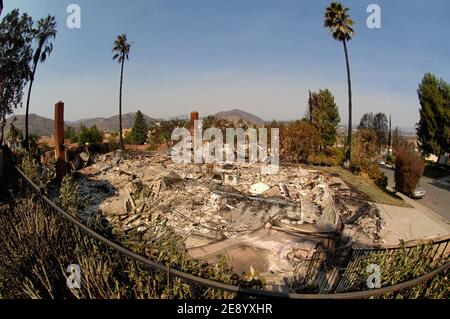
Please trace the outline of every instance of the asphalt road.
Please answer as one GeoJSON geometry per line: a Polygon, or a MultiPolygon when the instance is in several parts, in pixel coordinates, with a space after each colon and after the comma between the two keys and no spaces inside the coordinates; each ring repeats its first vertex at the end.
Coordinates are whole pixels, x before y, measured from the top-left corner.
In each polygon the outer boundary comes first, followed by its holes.
{"type": "MultiPolygon", "coordinates": [[[[426,177],[422,177],[420,183],[420,187],[426,191],[426,194],[424,198],[420,200],[423,205],[431,209],[437,213],[448,221],[450,221],[450,187],[438,184],[435,180],[426,177]]],[[[389,186],[393,187],[395,183],[394,180],[394,171],[386,168],[381,168],[388,178],[388,182],[389,186]]]]}

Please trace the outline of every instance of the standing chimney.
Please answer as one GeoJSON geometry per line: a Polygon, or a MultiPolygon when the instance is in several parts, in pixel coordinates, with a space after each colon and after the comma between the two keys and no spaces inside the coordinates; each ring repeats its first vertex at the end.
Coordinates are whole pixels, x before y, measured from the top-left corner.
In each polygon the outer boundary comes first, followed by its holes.
{"type": "Polygon", "coordinates": [[[199,120],[199,113],[195,111],[190,114],[190,131],[192,138],[194,138],[195,122],[197,120],[199,120]]]}
{"type": "Polygon", "coordinates": [[[55,104],[55,130],[54,134],[55,144],[56,173],[57,181],[61,182],[63,178],[66,173],[66,161],[64,141],[64,103],[60,101],[55,104]]]}

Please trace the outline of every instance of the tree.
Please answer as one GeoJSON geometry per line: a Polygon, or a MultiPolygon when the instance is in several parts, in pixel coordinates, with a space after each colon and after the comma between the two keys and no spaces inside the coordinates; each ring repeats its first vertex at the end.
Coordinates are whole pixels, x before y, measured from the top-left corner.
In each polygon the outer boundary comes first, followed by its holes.
{"type": "Polygon", "coordinates": [[[312,92],[310,90],[309,92],[308,107],[309,105],[308,114],[309,122],[312,123],[313,118],[312,120],[313,109],[315,102],[313,98],[312,92]]]}
{"type": "Polygon", "coordinates": [[[29,154],[30,154],[38,161],[40,157],[41,153],[41,151],[39,147],[39,143],[40,137],[36,133],[32,133],[29,137],[29,154]]]}
{"type": "Polygon", "coordinates": [[[338,2],[332,2],[329,7],[326,8],[325,17],[325,27],[330,29],[333,38],[338,41],[343,43],[346,63],[347,74],[348,90],[349,110],[348,131],[347,150],[346,157],[349,162],[351,158],[352,144],[352,92],[350,68],[348,52],[347,46],[347,42],[351,40],[354,34],[354,31],[352,27],[354,23],[348,14],[349,8],[346,8],[338,2]]]}
{"type": "Polygon", "coordinates": [[[83,124],[81,124],[80,127],[78,136],[77,140],[79,145],[82,146],[88,143],[93,144],[98,144],[103,142],[104,133],[101,131],[94,125],[89,129],[83,124]]]}
{"type": "MultiPolygon", "coordinates": [[[[147,142],[151,147],[153,149],[155,149],[162,144],[170,145],[169,144],[171,141],[171,134],[175,128],[184,128],[189,129],[190,125],[190,121],[186,119],[180,118],[172,118],[172,119],[165,121],[158,122],[149,124],[149,136],[147,142]]],[[[215,117],[210,117],[210,127],[221,127],[219,126],[215,126],[213,122],[215,121],[215,117]]]]}
{"type": "Polygon", "coordinates": [[[28,141],[29,133],[29,113],[31,93],[33,84],[35,77],[37,66],[39,63],[44,63],[50,55],[53,49],[53,45],[52,41],[56,38],[57,31],[56,30],[56,21],[55,16],[50,16],[50,15],[45,18],[41,19],[37,22],[37,27],[33,30],[35,41],[37,42],[35,51],[33,55],[33,66],[32,71],[30,77],[30,81],[27,100],[26,106],[25,125],[25,147],[29,149],[28,141]]]}
{"type": "Polygon", "coordinates": [[[362,173],[360,172],[370,173],[371,170],[374,164],[374,160],[377,152],[377,148],[376,144],[377,138],[375,131],[372,129],[363,128],[359,128],[353,139],[353,150],[351,164],[351,170],[356,173],[362,173]]]}
{"type": "Polygon", "coordinates": [[[396,127],[393,132],[392,137],[392,146],[394,154],[395,154],[398,149],[403,142],[404,142],[404,137],[403,139],[402,133],[398,127],[396,127]]]}
{"type": "Polygon", "coordinates": [[[374,121],[374,117],[372,111],[371,113],[367,113],[363,114],[362,119],[361,117],[360,123],[358,127],[358,129],[373,129],[374,121]]]}
{"type": "Polygon", "coordinates": [[[337,134],[337,127],[340,121],[339,113],[337,105],[335,102],[334,97],[329,90],[325,89],[326,90],[320,90],[311,94],[310,99],[310,110],[312,113],[309,117],[311,122],[316,128],[320,138],[320,147],[332,146],[336,142],[337,134]]]}
{"type": "Polygon", "coordinates": [[[1,134],[0,145],[3,145],[4,133],[4,129],[6,122],[6,116],[12,113],[14,109],[18,108],[21,104],[23,94],[23,90],[29,78],[30,70],[29,66],[32,56],[32,50],[31,45],[33,37],[32,30],[33,23],[32,18],[26,14],[22,14],[16,9],[7,14],[0,23],[0,106],[1,134]]]}
{"type": "Polygon", "coordinates": [[[84,145],[89,142],[90,142],[90,134],[89,130],[84,124],[80,124],[79,132],[77,140],[79,145],[84,145]]]}
{"type": "Polygon", "coordinates": [[[281,155],[283,159],[294,162],[306,162],[309,155],[313,153],[320,143],[320,139],[316,127],[305,120],[301,121],[297,121],[286,126],[282,127],[280,134],[281,155]]]}
{"type": "Polygon", "coordinates": [[[352,158],[350,166],[351,171],[356,174],[363,174],[373,180],[373,182],[383,190],[385,190],[388,183],[388,179],[380,169],[376,161],[376,157],[378,149],[377,144],[377,136],[374,129],[359,128],[353,139],[353,147],[352,158]]]}
{"type": "Polygon", "coordinates": [[[96,125],[93,125],[90,129],[90,143],[97,144],[102,143],[104,135],[103,132],[98,129],[96,125]]]}
{"type": "Polygon", "coordinates": [[[421,107],[420,110],[420,121],[417,123],[416,128],[420,146],[424,154],[430,154],[441,155],[450,151],[450,85],[443,80],[438,78],[432,74],[426,73],[418,89],[418,95],[421,107]]]}
{"type": "Polygon", "coordinates": [[[388,120],[386,114],[382,113],[376,113],[374,117],[373,127],[375,132],[377,136],[377,143],[380,149],[381,149],[382,146],[387,144],[388,130],[388,120]]]}
{"type": "Polygon", "coordinates": [[[78,138],[76,130],[72,126],[68,126],[64,131],[64,138],[69,140],[72,143],[76,143],[78,139],[78,138]]]}
{"type": "Polygon", "coordinates": [[[119,129],[120,143],[120,147],[122,150],[124,145],[123,141],[122,122],[122,98],[123,80],[124,66],[125,60],[129,60],[129,53],[132,44],[128,43],[126,34],[122,34],[117,37],[114,43],[113,52],[114,53],[113,60],[117,60],[118,63],[121,64],[120,87],[119,96],[119,129]]]}
{"type": "Polygon", "coordinates": [[[14,123],[17,119],[15,117],[12,122],[10,124],[10,129],[8,134],[7,139],[11,144],[14,148],[18,141],[22,141],[23,140],[23,136],[22,131],[15,126],[14,123]]]}
{"type": "Polygon", "coordinates": [[[131,133],[131,141],[135,144],[142,145],[146,142],[147,138],[148,131],[148,127],[141,111],[138,111],[136,114],[135,120],[131,133]]]}
{"type": "Polygon", "coordinates": [[[379,149],[389,141],[387,141],[388,133],[388,123],[387,116],[383,113],[378,113],[374,115],[371,113],[365,113],[362,117],[359,124],[358,129],[374,130],[376,137],[376,144],[378,145],[379,149]]]}

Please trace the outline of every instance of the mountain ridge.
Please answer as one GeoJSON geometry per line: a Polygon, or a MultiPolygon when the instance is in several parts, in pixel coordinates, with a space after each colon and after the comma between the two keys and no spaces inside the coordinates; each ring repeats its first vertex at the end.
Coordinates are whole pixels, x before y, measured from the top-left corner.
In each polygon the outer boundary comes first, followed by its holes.
{"type": "Polygon", "coordinates": [[[262,125],[266,123],[266,121],[259,117],[255,115],[245,111],[236,108],[229,111],[223,111],[215,114],[214,116],[218,118],[227,120],[235,123],[241,120],[243,121],[251,124],[262,125]]]}
{"type": "MultiPolygon", "coordinates": [[[[91,118],[74,121],[65,121],[65,126],[77,128],[82,124],[89,128],[95,125],[101,130],[107,132],[119,130],[119,115],[115,115],[110,117],[101,117],[91,118]]],[[[29,114],[29,128],[30,134],[36,134],[40,136],[46,136],[53,135],[54,131],[54,121],[55,120],[34,114],[29,114]]],[[[5,131],[6,135],[9,131],[11,122],[16,118],[14,125],[24,133],[25,129],[25,115],[13,115],[6,120],[5,131]]],[[[122,114],[122,123],[124,129],[133,127],[136,112],[122,114]]],[[[155,122],[156,120],[144,114],[144,118],[147,123],[155,122]]]]}
{"type": "MultiPolygon", "coordinates": [[[[114,115],[109,117],[101,117],[87,118],[74,121],[65,121],[65,127],[69,126],[77,128],[82,124],[89,128],[95,125],[101,130],[105,131],[105,132],[118,131],[119,127],[119,115],[114,115]]],[[[53,135],[54,129],[54,123],[53,119],[47,118],[33,113],[29,115],[29,128],[30,134],[36,133],[40,136],[46,136],[53,135]]],[[[249,123],[258,125],[262,125],[267,122],[255,115],[245,111],[236,108],[229,111],[223,111],[215,114],[214,116],[236,123],[240,120],[249,123]]],[[[25,122],[25,115],[13,115],[6,120],[5,132],[9,132],[10,125],[14,118],[16,117],[15,126],[24,132],[25,122]]],[[[131,128],[134,123],[136,112],[122,114],[122,124],[124,129],[131,128]]],[[[158,120],[147,115],[143,114],[147,123],[154,123],[158,120]]]]}

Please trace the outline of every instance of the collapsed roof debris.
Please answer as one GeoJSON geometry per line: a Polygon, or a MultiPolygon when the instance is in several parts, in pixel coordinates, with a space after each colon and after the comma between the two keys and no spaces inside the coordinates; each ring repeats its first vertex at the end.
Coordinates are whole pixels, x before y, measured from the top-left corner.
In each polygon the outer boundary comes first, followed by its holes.
{"type": "Polygon", "coordinates": [[[306,171],[299,166],[281,167],[277,174],[265,174],[264,164],[175,164],[168,155],[142,156],[131,156],[119,151],[96,157],[93,164],[82,169],[80,182],[82,195],[91,198],[88,213],[94,215],[101,212],[112,225],[126,231],[134,230],[145,235],[154,216],[161,215],[167,218],[167,224],[184,239],[184,243],[193,257],[209,261],[215,260],[222,254],[227,254],[235,271],[239,274],[253,267],[268,284],[281,286],[285,284],[286,279],[301,275],[304,270],[301,266],[316,249],[322,249],[328,245],[328,240],[338,232],[340,206],[336,206],[334,195],[335,189],[330,189],[327,177],[316,171],[306,171]],[[315,237],[314,231],[322,234],[315,237]]]}

